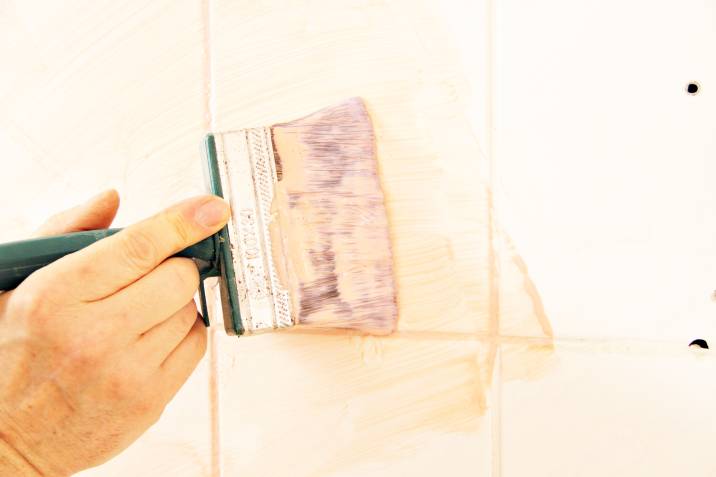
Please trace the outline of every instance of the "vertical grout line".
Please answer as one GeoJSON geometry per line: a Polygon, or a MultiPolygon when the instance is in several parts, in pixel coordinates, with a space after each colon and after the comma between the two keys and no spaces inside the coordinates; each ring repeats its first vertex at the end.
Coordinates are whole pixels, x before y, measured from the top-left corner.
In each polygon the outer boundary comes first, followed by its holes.
{"type": "Polygon", "coordinates": [[[202,7],[203,39],[203,69],[204,91],[204,119],[203,124],[206,133],[215,131],[216,122],[215,113],[215,100],[214,87],[213,64],[213,54],[211,46],[211,24],[212,26],[211,0],[202,0],[202,7]]]}
{"type": "Polygon", "coordinates": [[[487,138],[487,150],[489,169],[489,180],[490,188],[494,190],[496,175],[496,167],[494,153],[495,146],[494,145],[494,95],[495,89],[494,85],[495,69],[495,29],[494,25],[495,21],[495,11],[494,0],[487,0],[486,12],[487,20],[487,69],[488,71],[486,80],[487,82],[486,89],[487,93],[486,104],[486,123],[488,131],[487,138]]]}
{"type": "Polygon", "coordinates": [[[493,375],[492,390],[493,410],[491,416],[491,473],[491,477],[500,477],[502,470],[502,379],[502,347],[498,344],[493,375]]]}
{"type": "MultiPolygon", "coordinates": [[[[208,388],[210,412],[210,477],[222,477],[221,452],[220,415],[219,382],[220,378],[219,371],[218,340],[215,322],[208,330],[209,379],[208,388]]],[[[212,50],[211,46],[212,6],[211,0],[201,0],[203,35],[202,43],[203,69],[203,94],[204,114],[203,127],[206,134],[215,131],[215,118],[212,50]]],[[[217,308],[215,300],[207,299],[211,316],[215,316],[217,308]]],[[[208,291],[210,296],[216,296],[216,287],[212,287],[208,291]]]]}
{"type": "Polygon", "coordinates": [[[206,135],[211,131],[211,107],[210,103],[211,89],[211,65],[209,41],[210,32],[209,31],[209,0],[201,0],[202,43],[202,81],[203,111],[202,126],[206,135]]]}
{"type": "Polygon", "coordinates": [[[494,84],[493,78],[494,72],[494,0],[486,0],[485,12],[486,20],[486,46],[487,50],[486,57],[486,96],[486,126],[488,130],[487,138],[488,176],[487,204],[488,208],[488,222],[489,264],[490,286],[489,295],[489,334],[497,344],[500,333],[499,313],[500,315],[498,251],[496,244],[496,212],[494,186],[495,187],[494,131],[494,112],[493,108],[494,84]]]}
{"type": "Polygon", "coordinates": [[[498,254],[496,243],[495,204],[494,181],[494,171],[495,167],[493,137],[493,122],[494,118],[493,105],[494,90],[493,85],[494,53],[493,30],[494,0],[486,0],[485,14],[487,18],[486,34],[487,38],[486,45],[487,51],[486,106],[487,114],[486,123],[488,131],[487,140],[488,170],[488,184],[486,197],[488,212],[488,222],[487,227],[489,250],[488,260],[489,272],[489,326],[488,333],[496,344],[499,340],[500,330],[499,316],[500,312],[499,293],[499,279],[498,254]]]}
{"type": "Polygon", "coordinates": [[[210,465],[212,477],[221,477],[221,455],[219,425],[219,412],[220,414],[218,383],[219,378],[218,365],[217,339],[215,326],[211,326],[209,334],[209,350],[210,372],[209,387],[210,409],[210,427],[211,441],[210,445],[211,449],[211,461],[210,465]]]}
{"type": "Polygon", "coordinates": [[[494,137],[495,122],[494,105],[495,83],[495,18],[496,14],[494,0],[486,0],[486,36],[487,57],[486,100],[487,150],[489,170],[488,186],[489,216],[488,231],[491,250],[490,257],[490,332],[493,342],[491,346],[496,347],[492,381],[491,441],[491,477],[501,477],[502,467],[502,441],[501,437],[502,425],[502,365],[500,339],[500,313],[499,272],[497,264],[497,253],[495,239],[495,215],[496,211],[495,200],[496,168],[494,137]]]}

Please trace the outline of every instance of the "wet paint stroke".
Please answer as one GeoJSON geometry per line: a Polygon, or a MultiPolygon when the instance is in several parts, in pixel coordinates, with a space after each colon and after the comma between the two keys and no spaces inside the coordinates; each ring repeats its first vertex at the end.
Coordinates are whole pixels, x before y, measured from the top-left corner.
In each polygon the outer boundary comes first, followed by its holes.
{"type": "MultiPolygon", "coordinates": [[[[379,475],[458,475],[489,461],[490,427],[484,421],[491,408],[490,394],[503,333],[538,336],[547,356],[551,354],[551,330],[537,292],[518,253],[496,223],[491,199],[490,166],[463,114],[470,92],[446,30],[422,3],[403,0],[381,2],[320,0],[287,5],[279,11],[260,2],[216,3],[212,30],[215,125],[221,131],[279,123],[359,95],[365,102],[375,131],[378,172],[387,212],[399,317],[397,332],[385,337],[362,336],[352,331],[293,330],[238,340],[218,336],[217,366],[223,475],[268,475],[322,476],[379,475]],[[233,41],[235,31],[241,31],[244,42],[233,41]]],[[[501,369],[514,368],[516,377],[534,375],[534,369],[513,365],[511,359],[502,359],[501,369]]],[[[281,154],[281,173],[291,167],[289,156],[281,154]]],[[[515,355],[517,363],[533,358],[515,355]]]]}

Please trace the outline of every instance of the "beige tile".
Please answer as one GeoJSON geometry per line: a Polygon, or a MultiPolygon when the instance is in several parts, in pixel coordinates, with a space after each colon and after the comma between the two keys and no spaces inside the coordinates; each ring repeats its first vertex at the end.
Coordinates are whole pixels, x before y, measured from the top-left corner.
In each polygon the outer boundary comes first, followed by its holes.
{"type": "Polygon", "coordinates": [[[13,131],[0,127],[0,150],[4,152],[0,158],[0,167],[4,168],[4,173],[0,174],[0,200],[7,205],[2,207],[2,214],[0,214],[0,242],[22,239],[30,235],[32,230],[42,221],[36,217],[41,214],[30,211],[28,205],[33,204],[38,194],[52,182],[52,175],[40,164],[24,156],[25,151],[17,137],[13,137],[13,131]],[[15,203],[15,207],[8,206],[15,203]]]}
{"type": "Polygon", "coordinates": [[[490,314],[491,266],[488,165],[463,113],[470,96],[459,52],[448,44],[446,30],[420,2],[393,1],[383,2],[255,2],[212,1],[211,62],[213,122],[218,131],[287,121],[356,95],[365,99],[376,128],[380,171],[388,208],[399,293],[400,318],[397,336],[381,339],[344,334],[285,333],[238,339],[226,338],[219,342],[220,445],[222,470],[226,476],[301,476],[488,475],[491,468],[491,413],[487,396],[496,351],[469,338],[495,330],[490,314]]]}
{"type": "Polygon", "coordinates": [[[365,98],[376,128],[380,172],[390,219],[396,277],[399,285],[400,331],[475,333],[489,330],[490,256],[488,173],[486,161],[463,113],[470,95],[458,51],[449,46],[444,26],[420,3],[397,0],[385,2],[348,1],[284,2],[223,1],[212,2],[212,99],[215,126],[219,130],[265,125],[296,118],[354,95],[365,98]]]}
{"type": "Polygon", "coordinates": [[[577,344],[556,344],[554,350],[536,345],[507,344],[502,346],[501,467],[503,476],[574,476],[639,475],[660,476],[689,475],[707,476],[716,473],[713,443],[716,438],[716,415],[713,411],[713,403],[716,398],[716,359],[713,353],[662,344],[577,344]]]}
{"type": "Polygon", "coordinates": [[[241,338],[226,338],[220,342],[219,356],[222,470],[226,476],[250,475],[255,476],[390,476],[401,475],[430,476],[442,473],[452,476],[488,475],[491,463],[490,381],[494,356],[489,347],[472,340],[415,340],[400,338],[376,338],[342,335],[308,335],[288,332],[241,338]]]}
{"type": "Polygon", "coordinates": [[[4,70],[13,73],[0,80],[0,130],[16,145],[13,157],[2,156],[4,176],[22,180],[9,189],[0,190],[2,203],[16,196],[26,201],[3,214],[3,220],[39,222],[46,214],[83,199],[104,187],[117,186],[123,194],[123,205],[118,219],[121,224],[136,219],[175,200],[202,190],[199,146],[206,122],[202,14],[201,6],[194,1],[126,2],[102,1],[70,5],[35,2],[12,2],[3,5],[3,40],[0,55],[4,70]],[[30,162],[42,168],[35,180],[15,173],[18,164],[30,162]]]}

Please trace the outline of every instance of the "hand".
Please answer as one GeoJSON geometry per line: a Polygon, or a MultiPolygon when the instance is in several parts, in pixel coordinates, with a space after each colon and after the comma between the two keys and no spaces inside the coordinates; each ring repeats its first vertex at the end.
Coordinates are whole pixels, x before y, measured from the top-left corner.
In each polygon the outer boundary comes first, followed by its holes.
{"type": "MultiPolygon", "coordinates": [[[[228,205],[218,197],[206,196],[189,199],[35,272],[15,290],[0,295],[0,475],[64,476],[102,463],[122,451],[159,418],[163,410],[199,362],[206,348],[206,333],[193,300],[199,281],[198,269],[189,258],[166,258],[219,230],[228,219],[228,205]]],[[[50,220],[41,233],[52,234],[106,227],[113,221],[118,205],[118,195],[110,190],[84,205],[50,220]]]]}

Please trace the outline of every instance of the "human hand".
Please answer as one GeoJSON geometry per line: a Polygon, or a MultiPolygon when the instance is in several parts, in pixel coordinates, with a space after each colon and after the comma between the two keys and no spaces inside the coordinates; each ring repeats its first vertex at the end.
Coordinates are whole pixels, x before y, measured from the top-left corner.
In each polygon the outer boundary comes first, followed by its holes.
{"type": "MultiPolygon", "coordinates": [[[[102,463],[121,452],[157,420],[165,407],[198,364],[206,349],[206,333],[193,300],[199,281],[198,269],[189,258],[166,258],[219,230],[228,219],[228,204],[212,195],[189,199],[35,272],[16,289],[0,296],[0,475],[64,476],[102,463]]],[[[110,226],[120,202],[116,191],[108,191],[86,204],[51,219],[41,232],[44,236],[110,226]]]]}

